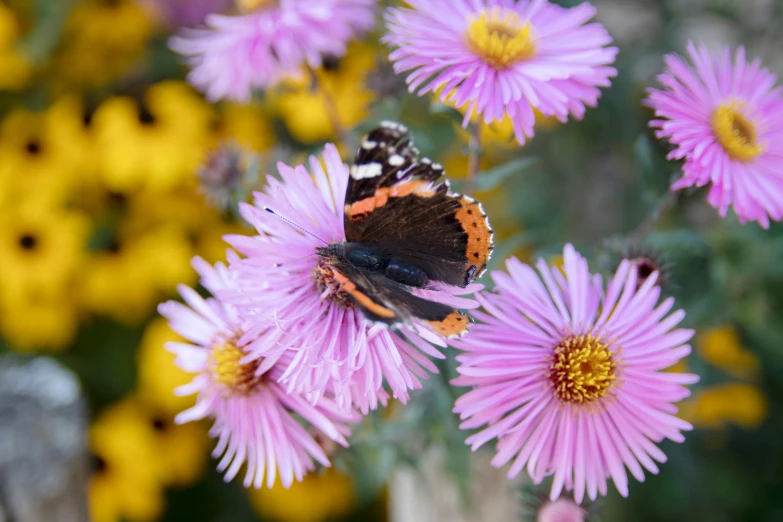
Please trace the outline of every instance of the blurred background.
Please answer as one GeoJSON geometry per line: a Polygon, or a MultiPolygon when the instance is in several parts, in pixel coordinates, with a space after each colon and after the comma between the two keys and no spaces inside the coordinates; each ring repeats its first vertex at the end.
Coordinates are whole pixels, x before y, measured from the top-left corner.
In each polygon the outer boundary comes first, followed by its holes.
{"type": "MultiPolygon", "coordinates": [[[[0,0],[0,479],[0,521],[11,507],[7,461],[32,409],[9,406],[27,385],[33,394],[55,386],[42,407],[52,407],[78,385],[85,396],[54,430],[86,429],[89,461],[75,479],[87,485],[87,501],[95,522],[390,520],[402,520],[393,505],[407,500],[398,470],[415,469],[426,476],[435,459],[459,492],[454,501],[469,511],[488,493],[475,493],[474,463],[450,410],[457,391],[446,384],[454,373],[453,354],[407,407],[397,404],[368,417],[352,440],[352,449],[334,455],[335,470],[314,474],[289,490],[244,490],[239,483],[224,484],[211,459],[207,424],[174,425],[173,417],[194,399],[175,396],[171,390],[189,380],[162,345],[178,338],[156,314],[157,303],[176,296],[176,284],[197,284],[189,259],[196,254],[213,263],[225,256],[224,234],[248,232],[231,204],[247,198],[279,159],[294,164],[336,138],[325,100],[331,99],[346,130],[341,149],[348,160],[362,133],[382,119],[397,119],[408,124],[422,153],[444,164],[457,189],[466,169],[467,134],[459,127],[460,115],[432,99],[407,96],[402,79],[392,74],[378,31],[351,45],[344,59],[326,59],[316,82],[291,82],[259,96],[248,105],[209,104],[183,81],[187,71],[165,43],[182,26],[196,26],[207,12],[232,12],[233,0],[0,0]],[[50,359],[79,379],[48,377],[50,359]]],[[[678,165],[665,162],[666,145],[658,143],[646,125],[653,114],[640,104],[668,52],[683,52],[688,39],[716,46],[743,44],[771,70],[783,73],[783,3],[779,0],[596,0],[599,21],[605,24],[620,49],[617,78],[585,120],[564,125],[541,117],[534,141],[520,149],[505,122],[485,128],[479,193],[496,231],[495,269],[509,256],[555,259],[564,242],[572,242],[590,258],[594,270],[610,273],[640,233],[655,263],[667,267],[666,291],[687,311],[686,325],[697,329],[693,354],[679,367],[703,376],[692,397],[680,404],[683,416],[698,428],[684,444],[663,443],[669,462],[643,484],[632,483],[628,500],[614,494],[587,509],[592,521],[783,521],[783,227],[739,226],[732,215],[722,221],[699,192],[686,194],[658,220],[641,225],[661,204],[678,165]]],[[[523,482],[509,485],[516,520],[535,520],[541,493],[523,482]]],[[[51,415],[29,421],[40,431],[51,415]]],[[[55,458],[39,463],[45,477],[55,458]]],[[[59,487],[36,479],[37,488],[59,487]]]]}

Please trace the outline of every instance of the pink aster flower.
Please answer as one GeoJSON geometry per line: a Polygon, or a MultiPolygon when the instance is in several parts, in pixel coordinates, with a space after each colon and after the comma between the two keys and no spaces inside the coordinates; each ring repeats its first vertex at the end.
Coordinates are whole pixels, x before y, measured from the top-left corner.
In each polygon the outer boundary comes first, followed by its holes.
{"type": "Polygon", "coordinates": [[[777,221],[783,220],[783,88],[775,86],[776,76],[761,67],[758,59],[747,63],[743,46],[737,50],[733,60],[728,47],[712,56],[703,45],[698,48],[689,42],[688,50],[693,66],[674,54],[665,56],[666,70],[659,77],[663,90],[651,89],[646,102],[660,119],[651,121],[650,125],[659,129],[656,134],[659,138],[666,138],[677,147],[669,154],[669,159],[684,159],[683,176],[671,186],[672,190],[710,184],[707,200],[724,218],[731,204],[741,223],[754,220],[767,229],[770,219],[777,221]]]}
{"type": "Polygon", "coordinates": [[[172,49],[188,57],[192,69],[188,80],[214,100],[225,98],[247,101],[253,88],[267,88],[286,77],[299,75],[303,67],[320,68],[323,55],[342,56],[346,53],[346,45],[350,40],[372,28],[375,21],[375,7],[377,0],[278,0],[274,1],[245,1],[244,3],[256,6],[254,11],[241,16],[210,15],[205,19],[209,29],[189,29],[170,41],[172,49]]]}
{"type": "Polygon", "coordinates": [[[584,24],[595,14],[595,8],[587,3],[568,9],[540,0],[407,0],[411,8],[388,9],[386,16],[389,32],[384,40],[397,49],[390,54],[396,72],[412,71],[407,79],[411,92],[418,90],[420,95],[432,91],[440,91],[441,100],[453,103],[460,108],[467,106],[465,126],[475,109],[487,123],[502,120],[506,114],[512,120],[516,138],[521,145],[534,134],[534,108],[547,116],[554,116],[564,122],[571,116],[581,120],[586,106],[595,106],[600,95],[599,87],[607,87],[617,71],[610,66],[614,61],[618,49],[606,46],[612,39],[602,25],[595,23],[584,24]]]}
{"type": "Polygon", "coordinates": [[[686,342],[694,335],[692,330],[673,329],[686,315],[682,310],[669,314],[674,304],[672,297],[658,303],[661,289],[655,285],[657,274],[653,274],[637,289],[636,272],[627,260],[620,265],[604,292],[600,276],[590,274],[585,260],[569,245],[565,246],[563,272],[539,260],[537,271],[513,258],[507,261],[508,273],[494,272],[495,291],[477,296],[485,311],[473,313],[482,323],[475,325],[469,337],[453,344],[466,352],[458,356],[460,376],[454,380],[454,385],[474,387],[456,401],[455,410],[463,418],[462,429],[484,428],[466,440],[475,449],[493,439],[497,439],[497,452],[492,462],[497,468],[511,462],[509,477],[516,476],[524,467],[537,484],[547,475],[554,475],[550,498],[554,501],[564,488],[573,489],[577,504],[587,495],[594,500],[598,492],[605,496],[608,476],[623,496],[629,494],[625,466],[637,480],[644,481],[643,468],[654,474],[667,456],[654,444],[666,438],[679,442],[685,440],[680,431],[692,429],[691,425],[676,417],[675,403],[690,394],[683,385],[697,382],[698,376],[661,371],[691,352],[686,342]]]}
{"type": "MultiPolygon", "coordinates": [[[[394,397],[406,403],[408,390],[421,388],[420,378],[438,369],[427,357],[444,358],[435,346],[446,347],[445,342],[431,331],[418,324],[395,331],[384,325],[370,323],[341,288],[328,264],[316,255],[316,248],[345,240],[343,214],[349,171],[333,145],[326,145],[322,162],[310,157],[310,173],[301,165],[295,168],[277,164],[281,180],[268,176],[266,190],[255,194],[255,206],[241,205],[242,216],[259,231],[257,236],[230,236],[225,239],[246,258],[234,260],[230,268],[239,288],[220,293],[220,298],[237,306],[245,317],[257,323],[247,333],[247,350],[261,357],[268,357],[283,351],[293,351],[293,359],[281,380],[292,390],[319,395],[327,391],[342,406],[356,405],[363,413],[385,402],[384,380],[394,397]],[[290,223],[264,210],[271,208],[290,223]]],[[[461,308],[477,307],[476,301],[455,297],[454,293],[471,293],[482,287],[470,284],[466,289],[436,286],[418,291],[419,296],[461,308]]]]}
{"type": "MultiPolygon", "coordinates": [[[[181,423],[208,418],[215,419],[210,434],[219,440],[212,456],[222,457],[217,469],[225,472],[225,480],[230,480],[246,465],[245,486],[261,487],[266,475],[266,486],[272,488],[277,472],[284,487],[289,487],[295,478],[299,482],[308,471],[314,469],[314,460],[325,466],[330,466],[328,458],[313,436],[315,431],[342,445],[347,447],[348,424],[359,420],[357,415],[340,411],[332,400],[323,397],[314,405],[299,395],[286,392],[277,381],[289,362],[290,353],[276,357],[248,359],[237,342],[244,332],[243,322],[235,309],[212,298],[204,299],[189,287],[182,286],[179,290],[187,305],[171,301],[160,305],[159,312],[169,320],[171,328],[186,339],[189,343],[168,343],[167,348],[177,355],[176,364],[185,370],[196,374],[192,381],[177,391],[184,395],[198,393],[196,405],[176,416],[176,422],[181,423]],[[310,426],[309,432],[297,416],[310,426]]],[[[197,257],[193,264],[201,276],[201,284],[214,294],[232,285],[226,267],[220,264],[213,267],[197,257]]]]}

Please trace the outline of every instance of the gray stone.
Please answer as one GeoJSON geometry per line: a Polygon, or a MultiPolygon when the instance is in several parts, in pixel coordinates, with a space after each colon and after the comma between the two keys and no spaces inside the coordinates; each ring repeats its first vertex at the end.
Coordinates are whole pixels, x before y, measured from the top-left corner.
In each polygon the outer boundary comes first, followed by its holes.
{"type": "Polygon", "coordinates": [[[0,522],[84,522],[89,519],[86,497],[87,459],[87,424],[85,403],[81,395],[79,382],[74,374],[51,359],[40,357],[30,359],[3,355],[0,359],[0,522]]]}

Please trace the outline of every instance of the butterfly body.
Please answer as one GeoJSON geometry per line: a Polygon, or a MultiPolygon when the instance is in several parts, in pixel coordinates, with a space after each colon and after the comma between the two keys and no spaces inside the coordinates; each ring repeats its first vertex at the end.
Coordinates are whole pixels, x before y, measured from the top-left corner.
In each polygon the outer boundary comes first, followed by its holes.
{"type": "Polygon", "coordinates": [[[381,275],[393,281],[415,288],[423,288],[431,280],[423,269],[399,257],[394,257],[394,253],[379,245],[356,243],[342,242],[332,244],[324,248],[317,249],[318,254],[331,260],[331,264],[346,263],[358,268],[381,275]]]}
{"type": "Polygon", "coordinates": [[[420,297],[418,290],[437,289],[439,284],[464,288],[484,272],[493,247],[492,229],[480,204],[472,198],[450,192],[448,182],[439,180],[444,173],[443,167],[425,158],[420,160],[405,126],[392,122],[382,122],[380,126],[370,132],[361,145],[351,168],[344,209],[345,241],[318,248],[317,253],[333,273],[341,288],[370,320],[396,326],[418,320],[445,337],[456,337],[466,332],[470,322],[467,316],[450,306],[420,297]]]}

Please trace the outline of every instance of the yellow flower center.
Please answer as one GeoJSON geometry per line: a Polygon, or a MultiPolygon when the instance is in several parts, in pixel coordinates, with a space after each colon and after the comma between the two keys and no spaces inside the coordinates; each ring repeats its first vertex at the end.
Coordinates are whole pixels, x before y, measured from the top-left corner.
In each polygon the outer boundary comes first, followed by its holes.
{"type": "Polygon", "coordinates": [[[554,350],[548,376],[552,384],[556,397],[563,402],[583,404],[595,401],[605,396],[615,379],[615,370],[616,364],[613,360],[607,344],[592,335],[572,335],[561,340],[554,350]]]}
{"type": "Polygon", "coordinates": [[[229,392],[244,395],[251,393],[263,381],[263,376],[256,375],[258,364],[256,360],[244,364],[239,361],[247,354],[231,343],[222,343],[214,346],[210,355],[209,365],[213,381],[220,384],[229,392]]]}
{"type": "Polygon", "coordinates": [[[743,115],[740,111],[742,104],[735,102],[728,104],[722,104],[712,113],[711,124],[716,139],[730,157],[738,161],[747,162],[757,157],[765,149],[762,144],[757,143],[757,129],[753,122],[743,115]]]}
{"type": "Polygon", "coordinates": [[[243,13],[249,13],[254,11],[258,11],[262,9],[276,7],[280,0],[235,0],[235,3],[238,10],[243,13]]]}
{"type": "Polygon", "coordinates": [[[518,62],[532,58],[536,53],[535,43],[531,33],[532,29],[529,22],[522,23],[515,11],[508,9],[501,9],[496,7],[489,12],[485,12],[471,23],[466,35],[469,48],[491,66],[498,70],[505,69],[518,62]]]}

